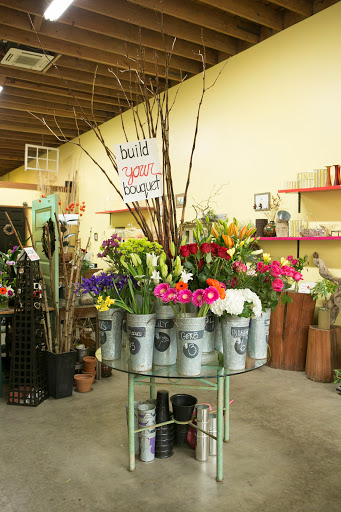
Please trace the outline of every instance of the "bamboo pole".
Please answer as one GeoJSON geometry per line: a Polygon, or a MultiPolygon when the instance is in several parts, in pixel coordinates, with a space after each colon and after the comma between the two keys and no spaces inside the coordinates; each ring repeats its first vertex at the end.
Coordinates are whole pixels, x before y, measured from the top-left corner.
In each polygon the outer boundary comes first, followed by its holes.
{"type": "Polygon", "coordinates": [[[52,299],[54,310],[56,317],[56,327],[55,348],[55,352],[58,353],[60,352],[60,339],[59,334],[60,334],[59,311],[56,302],[55,295],[55,291],[53,281],[52,259],[51,250],[51,243],[48,225],[48,223],[45,223],[46,234],[47,236],[48,258],[49,262],[50,282],[51,291],[52,299]]]}

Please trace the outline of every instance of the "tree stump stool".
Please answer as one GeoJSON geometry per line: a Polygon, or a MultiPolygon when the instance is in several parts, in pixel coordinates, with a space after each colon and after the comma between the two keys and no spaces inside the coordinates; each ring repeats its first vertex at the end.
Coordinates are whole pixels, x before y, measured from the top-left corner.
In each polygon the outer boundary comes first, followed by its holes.
{"type": "Polygon", "coordinates": [[[341,326],[333,326],[329,329],[320,329],[316,326],[312,325],[309,328],[305,373],[307,377],[313,381],[322,382],[332,382],[334,374],[333,373],[334,369],[341,368],[341,326]]]}

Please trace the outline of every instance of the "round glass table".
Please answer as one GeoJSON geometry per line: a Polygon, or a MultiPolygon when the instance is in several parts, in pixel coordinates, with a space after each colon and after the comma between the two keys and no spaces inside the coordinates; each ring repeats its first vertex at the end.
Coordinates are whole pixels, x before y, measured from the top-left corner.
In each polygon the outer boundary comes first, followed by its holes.
{"type": "MultiPolygon", "coordinates": [[[[129,471],[135,471],[135,446],[134,407],[134,395],[135,385],[142,385],[150,387],[150,398],[155,399],[155,386],[193,389],[215,391],[217,392],[217,436],[215,437],[208,433],[207,434],[217,440],[217,466],[216,477],[217,481],[223,481],[223,442],[229,442],[229,380],[230,376],[247,373],[263,366],[268,362],[268,359],[255,360],[247,357],[245,368],[241,370],[233,370],[227,369],[219,364],[212,364],[202,365],[200,375],[194,376],[185,376],[180,374],[177,370],[176,364],[171,366],[161,366],[153,365],[151,370],[143,372],[138,372],[131,370],[129,359],[126,355],[126,351],[122,348],[122,355],[121,359],[115,360],[110,360],[102,359],[100,347],[95,354],[99,362],[115,370],[128,374],[128,425],[129,447],[129,471]],[[156,379],[162,379],[162,382],[157,382],[156,379]],[[195,381],[194,383],[189,383],[188,380],[195,381]],[[185,379],[186,383],[180,384],[185,379]]],[[[195,428],[197,427],[188,421],[195,428]]],[[[178,423],[174,419],[172,422],[178,423]]]]}

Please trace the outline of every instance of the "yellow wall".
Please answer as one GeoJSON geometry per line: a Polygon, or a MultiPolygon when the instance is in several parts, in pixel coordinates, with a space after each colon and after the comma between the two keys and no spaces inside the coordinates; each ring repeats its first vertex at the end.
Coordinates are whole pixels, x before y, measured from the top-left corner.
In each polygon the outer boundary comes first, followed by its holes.
{"type": "MultiPolygon", "coordinates": [[[[253,208],[254,192],[274,192],[284,187],[284,182],[296,179],[296,173],[325,167],[341,161],[340,146],[341,106],[340,95],[341,73],[340,59],[341,51],[341,33],[339,23],[341,16],[341,2],[323,11],[234,57],[229,60],[214,88],[207,92],[202,112],[188,203],[205,200],[214,186],[226,184],[221,195],[216,198],[215,211],[236,217],[245,222],[256,218],[253,208]]],[[[83,220],[82,237],[86,237],[91,228],[99,234],[99,241],[112,232],[109,216],[93,214],[106,208],[109,203],[115,208],[124,207],[103,175],[87,157],[70,143],[61,148],[60,179],[62,184],[69,169],[79,168],[79,195],[81,200],[86,200],[88,208],[83,220]]],[[[202,76],[196,76],[183,83],[171,115],[170,139],[173,175],[175,179],[175,193],[181,193],[184,189],[195,123],[197,107],[201,92],[202,76]]],[[[341,192],[306,194],[302,196],[302,214],[297,214],[297,195],[287,195],[283,197],[282,209],[288,209],[294,218],[320,222],[331,221],[341,224],[341,192]]],[[[311,255],[316,249],[330,268],[341,276],[341,242],[314,242],[302,242],[301,253],[311,255]]],[[[114,180],[118,181],[98,142],[91,132],[82,136],[82,142],[95,158],[103,165],[114,180]]],[[[120,118],[116,118],[104,124],[102,130],[109,146],[124,141],[120,118]]],[[[295,252],[295,243],[266,242],[263,249],[276,255],[285,255],[295,252]]],[[[33,176],[18,170],[3,179],[25,181],[33,176]]],[[[131,141],[134,137],[131,115],[129,111],[123,115],[131,141]]],[[[207,84],[212,83],[222,65],[207,70],[207,84]]],[[[312,268],[305,275],[306,279],[317,279],[318,273],[312,268]]],[[[196,217],[192,208],[187,211],[187,220],[196,217]]],[[[92,242],[92,252],[98,253],[99,243],[92,242]]],[[[169,95],[176,94],[174,88],[169,95]]]]}

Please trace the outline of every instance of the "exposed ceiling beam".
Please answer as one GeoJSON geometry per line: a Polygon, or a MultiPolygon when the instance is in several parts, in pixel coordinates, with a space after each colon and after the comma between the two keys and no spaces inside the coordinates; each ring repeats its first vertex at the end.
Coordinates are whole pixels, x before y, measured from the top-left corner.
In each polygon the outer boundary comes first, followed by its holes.
{"type": "MultiPolygon", "coordinates": [[[[145,47],[163,52],[165,48],[169,51],[173,50],[173,54],[193,60],[201,61],[201,57],[197,53],[202,49],[201,45],[178,39],[176,44],[173,49],[174,38],[172,36],[162,35],[159,30],[150,30],[107,16],[95,13],[90,14],[84,10],[71,5],[58,21],[61,24],[69,25],[112,38],[112,37],[138,45],[142,44],[145,47]]],[[[36,26],[36,19],[42,20],[42,16],[45,6],[35,0],[26,0],[18,4],[13,4],[13,0],[0,0],[0,5],[6,7],[34,15],[34,24],[37,32],[41,32],[41,21],[38,29],[36,26]]],[[[215,50],[207,49],[207,63],[212,64],[217,64],[217,54],[215,50]]]]}
{"type": "Polygon", "coordinates": [[[177,38],[198,44],[200,47],[204,43],[206,47],[225,52],[234,55],[237,51],[237,42],[231,37],[209,29],[205,29],[203,33],[200,27],[189,22],[185,21],[163,14],[162,19],[162,25],[160,22],[160,16],[143,7],[136,5],[132,5],[126,0],[115,0],[115,8],[114,10],[112,0],[76,0],[73,5],[91,12],[105,15],[118,20],[128,22],[137,26],[160,32],[161,25],[164,33],[177,38]]]}
{"type": "Polygon", "coordinates": [[[262,4],[258,1],[252,0],[201,0],[201,2],[213,7],[220,9],[225,12],[241,17],[258,24],[279,31],[283,30],[283,14],[269,5],[262,4]]]}
{"type": "Polygon", "coordinates": [[[226,13],[218,13],[212,9],[206,7],[190,0],[173,0],[170,2],[158,2],[154,0],[129,0],[131,4],[135,4],[154,10],[152,11],[163,12],[169,15],[198,25],[202,27],[215,30],[222,33],[254,44],[259,42],[259,36],[251,33],[244,29],[239,27],[236,23],[234,17],[226,13]]]}
{"type": "Polygon", "coordinates": [[[271,3],[275,4],[286,9],[309,18],[313,13],[313,0],[271,0],[271,3]]]}

